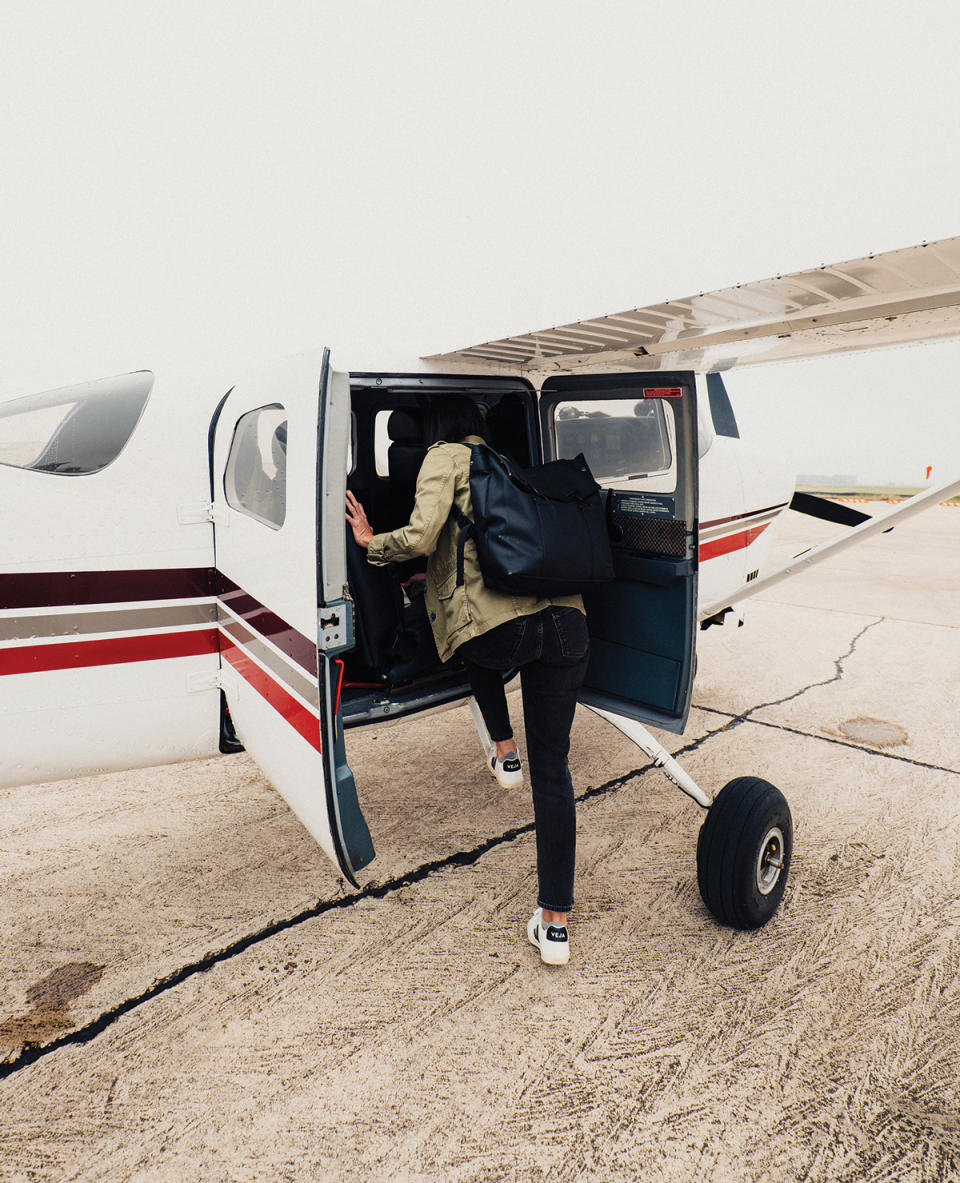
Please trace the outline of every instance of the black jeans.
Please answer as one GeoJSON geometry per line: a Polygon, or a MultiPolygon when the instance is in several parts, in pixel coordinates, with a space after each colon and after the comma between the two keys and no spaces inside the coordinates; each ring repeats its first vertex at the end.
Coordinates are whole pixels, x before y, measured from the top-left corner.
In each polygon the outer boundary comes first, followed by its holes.
{"type": "MultiPolygon", "coordinates": [[[[483,673],[520,668],[528,764],[532,788],[536,833],[539,906],[558,913],[572,910],[576,838],[575,796],[567,762],[570,734],[578,693],[583,682],[588,661],[589,643],[585,617],[578,609],[553,606],[537,614],[513,619],[460,646],[457,651],[471,673],[479,666],[478,684],[483,694],[483,673]]],[[[494,720],[500,708],[491,678],[487,680],[492,715],[488,717],[484,703],[477,699],[484,717],[494,720]]],[[[507,717],[502,685],[497,677],[503,715],[507,717]]]]}

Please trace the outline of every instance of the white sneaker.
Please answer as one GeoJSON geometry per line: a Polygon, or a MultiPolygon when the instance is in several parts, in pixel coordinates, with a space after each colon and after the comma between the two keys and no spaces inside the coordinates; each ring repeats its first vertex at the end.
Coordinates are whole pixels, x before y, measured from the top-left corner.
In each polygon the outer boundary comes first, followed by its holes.
{"type": "Polygon", "coordinates": [[[491,772],[501,786],[507,789],[519,787],[523,782],[522,762],[517,751],[501,758],[494,753],[489,761],[491,772]]]}
{"type": "Polygon", "coordinates": [[[566,964],[569,959],[569,937],[566,925],[558,925],[543,919],[542,909],[538,907],[528,922],[527,933],[530,943],[539,949],[542,961],[547,964],[554,965],[566,964]]]}

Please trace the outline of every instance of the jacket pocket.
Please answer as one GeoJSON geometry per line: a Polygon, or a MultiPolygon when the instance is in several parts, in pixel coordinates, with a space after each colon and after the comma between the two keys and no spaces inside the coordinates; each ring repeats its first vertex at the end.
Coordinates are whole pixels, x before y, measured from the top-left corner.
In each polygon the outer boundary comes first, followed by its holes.
{"type": "Polygon", "coordinates": [[[442,618],[447,636],[452,638],[471,624],[472,618],[467,602],[464,586],[457,586],[455,570],[437,584],[438,611],[442,618]]]}
{"type": "Polygon", "coordinates": [[[449,600],[456,590],[456,570],[454,569],[439,576],[436,583],[437,593],[437,598],[442,601],[449,600]]]}

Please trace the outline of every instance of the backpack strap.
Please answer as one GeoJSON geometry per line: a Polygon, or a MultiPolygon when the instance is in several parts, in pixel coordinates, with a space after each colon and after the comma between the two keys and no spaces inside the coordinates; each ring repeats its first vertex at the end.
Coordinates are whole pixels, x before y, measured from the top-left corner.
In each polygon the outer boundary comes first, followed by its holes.
{"type": "MultiPolygon", "coordinates": [[[[451,508],[451,515],[459,527],[457,546],[457,570],[456,587],[464,586],[464,552],[466,543],[469,538],[476,539],[478,532],[477,524],[470,520],[454,502],[451,508]]],[[[471,454],[471,468],[474,455],[481,448],[492,451],[489,445],[467,444],[471,454]]]]}
{"type": "Polygon", "coordinates": [[[451,509],[451,515],[459,527],[457,546],[457,571],[456,586],[462,586],[464,582],[464,552],[466,541],[475,534],[475,525],[455,503],[451,509]]]}

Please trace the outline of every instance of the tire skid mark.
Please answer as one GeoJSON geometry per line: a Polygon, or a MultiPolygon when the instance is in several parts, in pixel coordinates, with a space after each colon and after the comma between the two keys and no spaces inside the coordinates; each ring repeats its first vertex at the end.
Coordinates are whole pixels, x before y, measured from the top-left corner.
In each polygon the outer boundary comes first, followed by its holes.
{"type": "MultiPolygon", "coordinates": [[[[45,1044],[25,1043],[18,1055],[0,1064],[0,1081],[65,1046],[86,1043],[98,1036],[127,1014],[195,976],[212,968],[279,934],[330,912],[351,907],[365,900],[382,899],[450,868],[470,866],[491,850],[534,832],[533,821],[508,829],[468,849],[427,862],[412,870],[382,883],[373,883],[353,894],[320,901],[289,916],[274,921],[184,966],[160,979],[138,994],[128,997],[93,1020],[45,1044]]],[[[578,802],[616,791],[654,766],[651,762],[588,789],[577,797],[578,802]]]]}
{"type": "MultiPolygon", "coordinates": [[[[372,883],[357,893],[320,901],[289,916],[276,920],[166,975],[138,994],[128,997],[81,1027],[74,1028],[48,1043],[25,1043],[16,1056],[0,1064],[0,1081],[65,1046],[90,1042],[132,1011],[196,976],[279,934],[330,912],[351,907],[365,900],[384,898],[448,869],[472,865],[490,851],[534,832],[533,821],[508,829],[470,848],[424,863],[410,871],[382,883],[372,883]]],[[[747,722],[759,722],[750,717],[757,711],[791,701],[812,689],[839,681],[843,675],[843,664],[853,653],[859,640],[885,618],[880,617],[865,625],[853,638],[847,651],[834,660],[835,672],[831,678],[809,684],[782,698],[758,704],[739,714],[728,717],[727,722],[677,749],[672,755],[679,757],[692,753],[717,736],[728,732],[747,722]]],[[[652,761],[589,788],[575,797],[579,804],[617,791],[655,767],[652,761]]],[[[824,742],[841,742],[817,735],[808,736],[824,742]]],[[[901,759],[886,753],[871,753],[890,759],[901,759]]]]}

